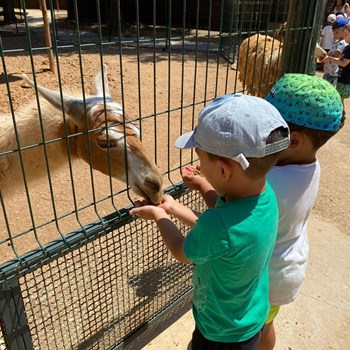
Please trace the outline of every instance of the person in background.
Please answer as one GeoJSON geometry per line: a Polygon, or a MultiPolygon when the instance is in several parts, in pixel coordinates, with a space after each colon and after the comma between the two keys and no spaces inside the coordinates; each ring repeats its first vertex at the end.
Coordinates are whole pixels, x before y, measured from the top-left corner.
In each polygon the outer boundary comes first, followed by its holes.
{"type": "Polygon", "coordinates": [[[333,24],[336,20],[336,15],[334,14],[330,14],[327,18],[327,25],[324,26],[321,31],[321,39],[320,46],[328,53],[329,51],[332,47],[334,39],[333,35],[332,26],[333,24]]]}
{"type": "Polygon", "coordinates": [[[269,310],[268,293],[268,263],[275,243],[278,221],[278,213],[275,195],[265,180],[266,173],[276,163],[281,151],[289,146],[289,128],[275,107],[258,97],[239,94],[220,96],[201,110],[197,126],[193,131],[183,135],[177,139],[175,144],[177,148],[194,148],[200,160],[201,170],[218,195],[216,204],[197,216],[190,208],[184,206],[169,196],[165,196],[161,205],[157,206],[148,205],[144,202],[135,202],[136,207],[129,211],[131,215],[137,215],[146,220],[155,220],[166,246],[179,262],[194,264],[193,279],[194,290],[193,297],[193,314],[196,325],[189,348],[193,350],[255,350],[269,310]],[[186,239],[172,221],[169,214],[188,224],[191,228],[186,239]]]}
{"type": "Polygon", "coordinates": [[[346,0],[335,0],[331,6],[330,7],[328,12],[330,13],[334,13],[334,14],[341,11],[342,12],[347,16],[345,17],[349,17],[350,13],[350,7],[346,0]]]}
{"type": "Polygon", "coordinates": [[[335,13],[336,18],[347,18],[346,14],[344,12],[340,11],[339,11],[335,13]]]}
{"type": "MultiPolygon", "coordinates": [[[[348,20],[342,17],[338,17],[333,23],[332,28],[334,39],[332,47],[328,52],[329,57],[339,58],[345,47],[347,43],[343,39],[343,32],[342,28],[348,23],[348,20]]],[[[338,77],[339,66],[335,64],[328,60],[324,65],[324,73],[323,78],[329,82],[336,87],[337,83],[338,77]]]]}
{"type": "MultiPolygon", "coordinates": [[[[291,142],[289,147],[281,153],[278,163],[267,173],[267,179],[276,194],[279,211],[279,221],[277,237],[273,253],[269,265],[269,289],[270,311],[258,346],[258,350],[271,350],[275,347],[276,338],[274,326],[274,320],[279,311],[281,306],[293,302],[298,294],[306,272],[309,247],[307,233],[308,219],[317,196],[320,178],[320,165],[317,159],[317,151],[342,128],[342,106],[339,94],[334,87],[321,78],[304,74],[285,74],[274,86],[266,97],[267,101],[277,108],[289,126],[291,134],[291,142]]],[[[198,175],[198,169],[191,166],[182,169],[183,182],[191,189],[199,191],[203,197],[208,207],[212,207],[216,201],[217,195],[204,176],[198,175]]]]}
{"type": "Polygon", "coordinates": [[[343,37],[347,45],[345,47],[339,58],[333,57],[328,55],[322,60],[319,62],[327,62],[329,61],[339,66],[338,79],[336,88],[341,96],[341,100],[343,105],[343,117],[345,121],[346,111],[344,101],[345,99],[350,97],[350,44],[349,46],[350,40],[350,24],[349,22],[343,27],[342,31],[343,37]]]}

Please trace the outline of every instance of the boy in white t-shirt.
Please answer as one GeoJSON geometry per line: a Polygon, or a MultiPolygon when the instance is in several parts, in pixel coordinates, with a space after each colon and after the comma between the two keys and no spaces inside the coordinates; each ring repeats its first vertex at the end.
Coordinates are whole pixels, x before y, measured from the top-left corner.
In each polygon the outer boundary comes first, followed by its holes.
{"type": "MultiPolygon", "coordinates": [[[[334,39],[332,47],[328,52],[328,56],[336,58],[340,58],[342,52],[347,44],[343,38],[343,29],[348,22],[348,20],[341,17],[336,19],[332,26],[332,28],[334,39]]],[[[330,61],[324,62],[324,73],[323,78],[335,86],[337,85],[339,66],[330,61]]]]}
{"type": "Polygon", "coordinates": [[[328,52],[331,48],[333,43],[333,38],[332,25],[336,20],[336,15],[334,14],[330,14],[327,18],[327,25],[325,25],[321,31],[321,41],[320,45],[328,54],[328,52]]]}
{"type": "MultiPolygon", "coordinates": [[[[291,134],[291,143],[288,149],[283,151],[276,166],[269,171],[267,178],[276,195],[279,209],[279,227],[275,247],[269,265],[269,274],[270,286],[269,290],[270,312],[263,331],[258,350],[273,350],[275,343],[275,333],[273,321],[279,310],[280,306],[291,302],[296,298],[305,276],[309,250],[307,234],[307,225],[309,216],[317,196],[320,176],[320,165],[316,157],[317,150],[339,131],[342,126],[342,104],[339,94],[334,87],[319,77],[302,74],[285,74],[275,85],[265,99],[277,108],[289,126],[291,134]]],[[[205,178],[198,175],[198,170],[191,165],[182,169],[182,176],[186,185],[191,189],[200,191],[208,207],[213,206],[217,196],[214,190],[208,183],[205,178]]]]}

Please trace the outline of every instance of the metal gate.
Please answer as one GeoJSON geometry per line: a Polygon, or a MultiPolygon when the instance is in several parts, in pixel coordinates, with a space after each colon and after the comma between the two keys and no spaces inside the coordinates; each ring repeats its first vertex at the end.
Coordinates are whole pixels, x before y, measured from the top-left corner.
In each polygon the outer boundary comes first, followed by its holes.
{"type": "MultiPolygon", "coordinates": [[[[124,127],[123,141],[126,146],[126,130],[131,124],[137,126],[143,146],[162,175],[164,190],[195,210],[204,210],[205,206],[198,194],[187,190],[181,181],[180,168],[197,160],[193,153],[175,150],[174,141],[180,134],[193,129],[200,109],[218,95],[236,92],[249,92],[240,80],[236,65],[240,55],[239,46],[243,40],[256,34],[276,38],[277,31],[284,22],[288,22],[285,40],[278,49],[283,50],[283,71],[312,73],[315,68],[312,52],[317,40],[325,1],[182,1],[176,3],[168,0],[158,8],[155,0],[151,1],[146,15],[140,12],[140,2],[136,0],[124,19],[123,1],[103,1],[108,21],[102,20],[98,10],[95,23],[82,23],[77,0],[69,2],[75,19],[68,19],[66,10],[54,10],[55,1],[49,0],[47,12],[43,1],[41,10],[27,9],[23,0],[9,23],[0,22],[0,50],[2,70],[0,80],[0,198],[0,349],[139,349],[191,307],[191,266],[178,264],[166,249],[155,225],[129,216],[128,212],[137,196],[130,188],[131,152],[118,164],[125,175],[114,176],[115,160],[109,157],[104,163],[104,175],[94,159],[93,141],[110,127],[124,127]],[[109,90],[122,109],[121,120],[117,124],[93,127],[88,120],[89,96],[95,73],[107,66],[108,70],[109,90]],[[55,113],[55,122],[49,113],[43,113],[46,107],[37,85],[59,91],[54,102],[60,106],[65,88],[79,94],[84,104],[85,132],[70,131],[69,109],[55,113]],[[34,89],[20,78],[23,72],[34,81],[34,89]],[[20,165],[16,173],[11,173],[14,162],[20,165]],[[76,147],[78,140],[85,140],[83,146],[76,147]],[[33,109],[38,110],[38,117],[31,116],[33,109]]],[[[108,90],[104,87],[102,96],[105,106],[100,119],[107,121],[108,90]]],[[[107,137],[107,152],[110,156],[113,145],[107,137]]],[[[96,0],[92,11],[100,8],[100,1],[96,0]]],[[[188,227],[178,222],[185,235],[188,227]]],[[[260,81],[258,85],[274,83],[260,81]]]]}

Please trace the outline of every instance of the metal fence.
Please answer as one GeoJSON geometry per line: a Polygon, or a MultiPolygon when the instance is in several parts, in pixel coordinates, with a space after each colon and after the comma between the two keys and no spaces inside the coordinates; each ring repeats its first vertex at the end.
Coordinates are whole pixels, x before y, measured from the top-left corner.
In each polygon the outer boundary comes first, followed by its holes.
{"type": "MultiPolygon", "coordinates": [[[[278,44],[286,52],[284,71],[312,72],[313,50],[317,38],[325,1],[184,1],[176,3],[168,0],[159,8],[156,1],[150,1],[147,15],[140,12],[141,4],[136,0],[124,19],[123,1],[103,2],[116,12],[103,19],[97,10],[96,22],[85,23],[79,13],[80,2],[72,1],[69,20],[65,10],[54,10],[54,2],[50,0],[47,11],[26,9],[24,0],[20,2],[20,11],[14,10],[15,19],[9,23],[0,22],[0,50],[2,71],[0,82],[0,349],[140,349],[159,332],[191,307],[191,267],[177,263],[165,248],[155,225],[129,216],[128,210],[139,196],[131,190],[131,175],[139,163],[132,163],[133,151],[127,152],[123,160],[106,157],[101,171],[100,158],[96,164],[94,143],[105,131],[122,126],[123,133],[119,140],[127,144],[127,130],[139,130],[142,144],[163,177],[165,191],[195,210],[205,210],[199,194],[186,191],[178,171],[184,165],[196,162],[195,154],[174,149],[174,139],[195,126],[199,110],[218,95],[236,92],[249,92],[240,79],[236,66],[239,56],[239,46],[243,40],[256,34],[275,38],[277,29],[288,20],[288,42],[278,44]],[[61,106],[64,93],[78,94],[83,102],[83,131],[71,130],[72,113],[70,105],[47,113],[47,105],[36,85],[58,91],[54,103],[61,106]],[[109,89],[103,88],[104,107],[98,117],[89,120],[89,97],[95,76],[106,65],[109,89]],[[108,90],[122,110],[119,122],[109,123],[107,114],[108,90]],[[20,77],[24,73],[34,81],[34,89],[20,77]],[[102,124],[94,125],[97,118],[102,124]]],[[[114,145],[107,137],[105,145],[98,143],[110,157],[114,145]]],[[[93,3],[98,11],[101,2],[97,0],[93,3]]],[[[188,228],[178,223],[185,235],[188,228]]],[[[260,79],[257,85],[268,84],[260,79]]]]}

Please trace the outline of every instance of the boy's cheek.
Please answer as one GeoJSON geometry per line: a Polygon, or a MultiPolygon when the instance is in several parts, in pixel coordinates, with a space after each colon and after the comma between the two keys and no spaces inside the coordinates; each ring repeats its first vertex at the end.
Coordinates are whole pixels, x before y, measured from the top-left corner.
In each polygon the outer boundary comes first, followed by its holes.
{"type": "Polygon", "coordinates": [[[281,152],[277,162],[277,165],[283,165],[284,163],[284,161],[288,160],[291,155],[293,154],[293,151],[290,145],[289,147],[281,152]]]}

